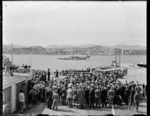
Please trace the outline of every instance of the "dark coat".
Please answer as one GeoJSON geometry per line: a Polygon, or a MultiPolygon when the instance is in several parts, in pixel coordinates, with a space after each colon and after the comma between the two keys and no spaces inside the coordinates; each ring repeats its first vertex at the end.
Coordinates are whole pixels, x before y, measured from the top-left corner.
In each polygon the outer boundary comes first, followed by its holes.
{"type": "Polygon", "coordinates": [[[107,91],[104,89],[103,88],[100,92],[100,97],[103,98],[107,98],[107,91]]]}
{"type": "Polygon", "coordinates": [[[128,97],[129,98],[131,93],[129,89],[126,89],[125,92],[125,97],[128,97]]]}
{"type": "Polygon", "coordinates": [[[81,89],[80,88],[77,92],[77,97],[80,105],[81,103],[83,105],[85,102],[85,91],[81,89]]]}
{"type": "Polygon", "coordinates": [[[48,102],[51,102],[52,100],[53,93],[51,89],[49,89],[46,93],[46,97],[48,102]]]}
{"type": "Polygon", "coordinates": [[[61,92],[62,97],[66,97],[67,93],[65,88],[63,88],[62,87],[61,92]]]}
{"type": "Polygon", "coordinates": [[[100,90],[97,90],[96,88],[95,93],[95,98],[99,99],[100,97],[100,90]]]}
{"type": "Polygon", "coordinates": [[[89,89],[85,89],[85,99],[88,100],[89,98],[89,92],[90,90],[89,89]]]}
{"type": "Polygon", "coordinates": [[[89,100],[91,101],[95,101],[95,94],[94,90],[90,90],[89,93],[89,100]]]}

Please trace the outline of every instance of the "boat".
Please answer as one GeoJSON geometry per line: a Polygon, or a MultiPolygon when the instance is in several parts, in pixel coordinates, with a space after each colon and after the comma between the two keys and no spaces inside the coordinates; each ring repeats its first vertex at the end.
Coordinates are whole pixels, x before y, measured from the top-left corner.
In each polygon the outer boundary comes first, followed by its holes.
{"type": "Polygon", "coordinates": [[[147,64],[141,63],[140,64],[136,64],[140,67],[146,68],[147,66],[147,64]]]}
{"type": "Polygon", "coordinates": [[[60,60],[85,60],[91,57],[88,55],[86,56],[72,56],[64,58],[57,58],[60,60]]]}

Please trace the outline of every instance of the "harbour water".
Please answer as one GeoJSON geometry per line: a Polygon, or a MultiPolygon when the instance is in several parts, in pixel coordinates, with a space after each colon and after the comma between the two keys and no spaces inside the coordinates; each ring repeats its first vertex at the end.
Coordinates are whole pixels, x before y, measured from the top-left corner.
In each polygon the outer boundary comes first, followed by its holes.
{"type": "MultiPolygon", "coordinates": [[[[72,69],[84,69],[88,67],[99,67],[101,65],[111,65],[112,60],[116,59],[115,58],[115,56],[91,56],[91,58],[84,60],[58,60],[58,58],[68,57],[70,56],[62,55],[31,55],[31,58],[30,55],[13,55],[13,63],[20,66],[23,64],[30,65],[31,62],[31,64],[33,69],[40,69],[47,70],[49,68],[52,70],[50,71],[55,71],[57,68],[58,72],[59,70],[72,69]]],[[[133,64],[135,65],[142,62],[145,63],[146,63],[146,55],[124,55],[123,57],[122,55],[121,62],[123,64],[133,64]]],[[[11,55],[9,54],[3,54],[5,55],[11,59],[11,55]]]]}

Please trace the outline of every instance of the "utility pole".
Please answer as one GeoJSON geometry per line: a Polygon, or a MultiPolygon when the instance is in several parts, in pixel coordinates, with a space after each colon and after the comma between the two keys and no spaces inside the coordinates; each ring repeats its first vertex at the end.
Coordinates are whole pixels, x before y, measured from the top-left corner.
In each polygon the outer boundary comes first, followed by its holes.
{"type": "Polygon", "coordinates": [[[115,48],[115,64],[114,62],[115,66],[115,70],[116,70],[117,62],[117,48],[115,48]]]}
{"type": "Polygon", "coordinates": [[[121,67],[121,50],[119,50],[119,67],[121,67]]]}
{"type": "Polygon", "coordinates": [[[32,56],[31,55],[32,55],[30,51],[30,72],[31,72],[31,68],[32,62],[32,56]]]}
{"type": "Polygon", "coordinates": [[[11,59],[13,65],[13,44],[11,42],[11,59]]]}

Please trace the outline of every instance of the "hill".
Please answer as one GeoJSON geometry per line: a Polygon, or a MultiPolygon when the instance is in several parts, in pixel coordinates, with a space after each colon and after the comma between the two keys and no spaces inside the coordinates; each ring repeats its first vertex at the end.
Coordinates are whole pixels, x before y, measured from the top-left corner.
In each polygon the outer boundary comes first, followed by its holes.
{"type": "Polygon", "coordinates": [[[114,48],[118,48],[122,49],[122,47],[124,51],[123,53],[127,55],[145,55],[146,53],[146,48],[142,46],[121,45],[109,46],[93,45],[74,46],[60,46],[54,45],[46,47],[45,48],[40,46],[34,46],[26,47],[20,46],[22,47],[16,46],[18,47],[13,47],[13,49],[12,51],[11,48],[9,45],[3,45],[3,53],[10,54],[13,52],[13,54],[29,54],[31,53],[37,55],[86,55],[87,53],[91,55],[114,55],[115,51],[114,52],[114,48]]]}

